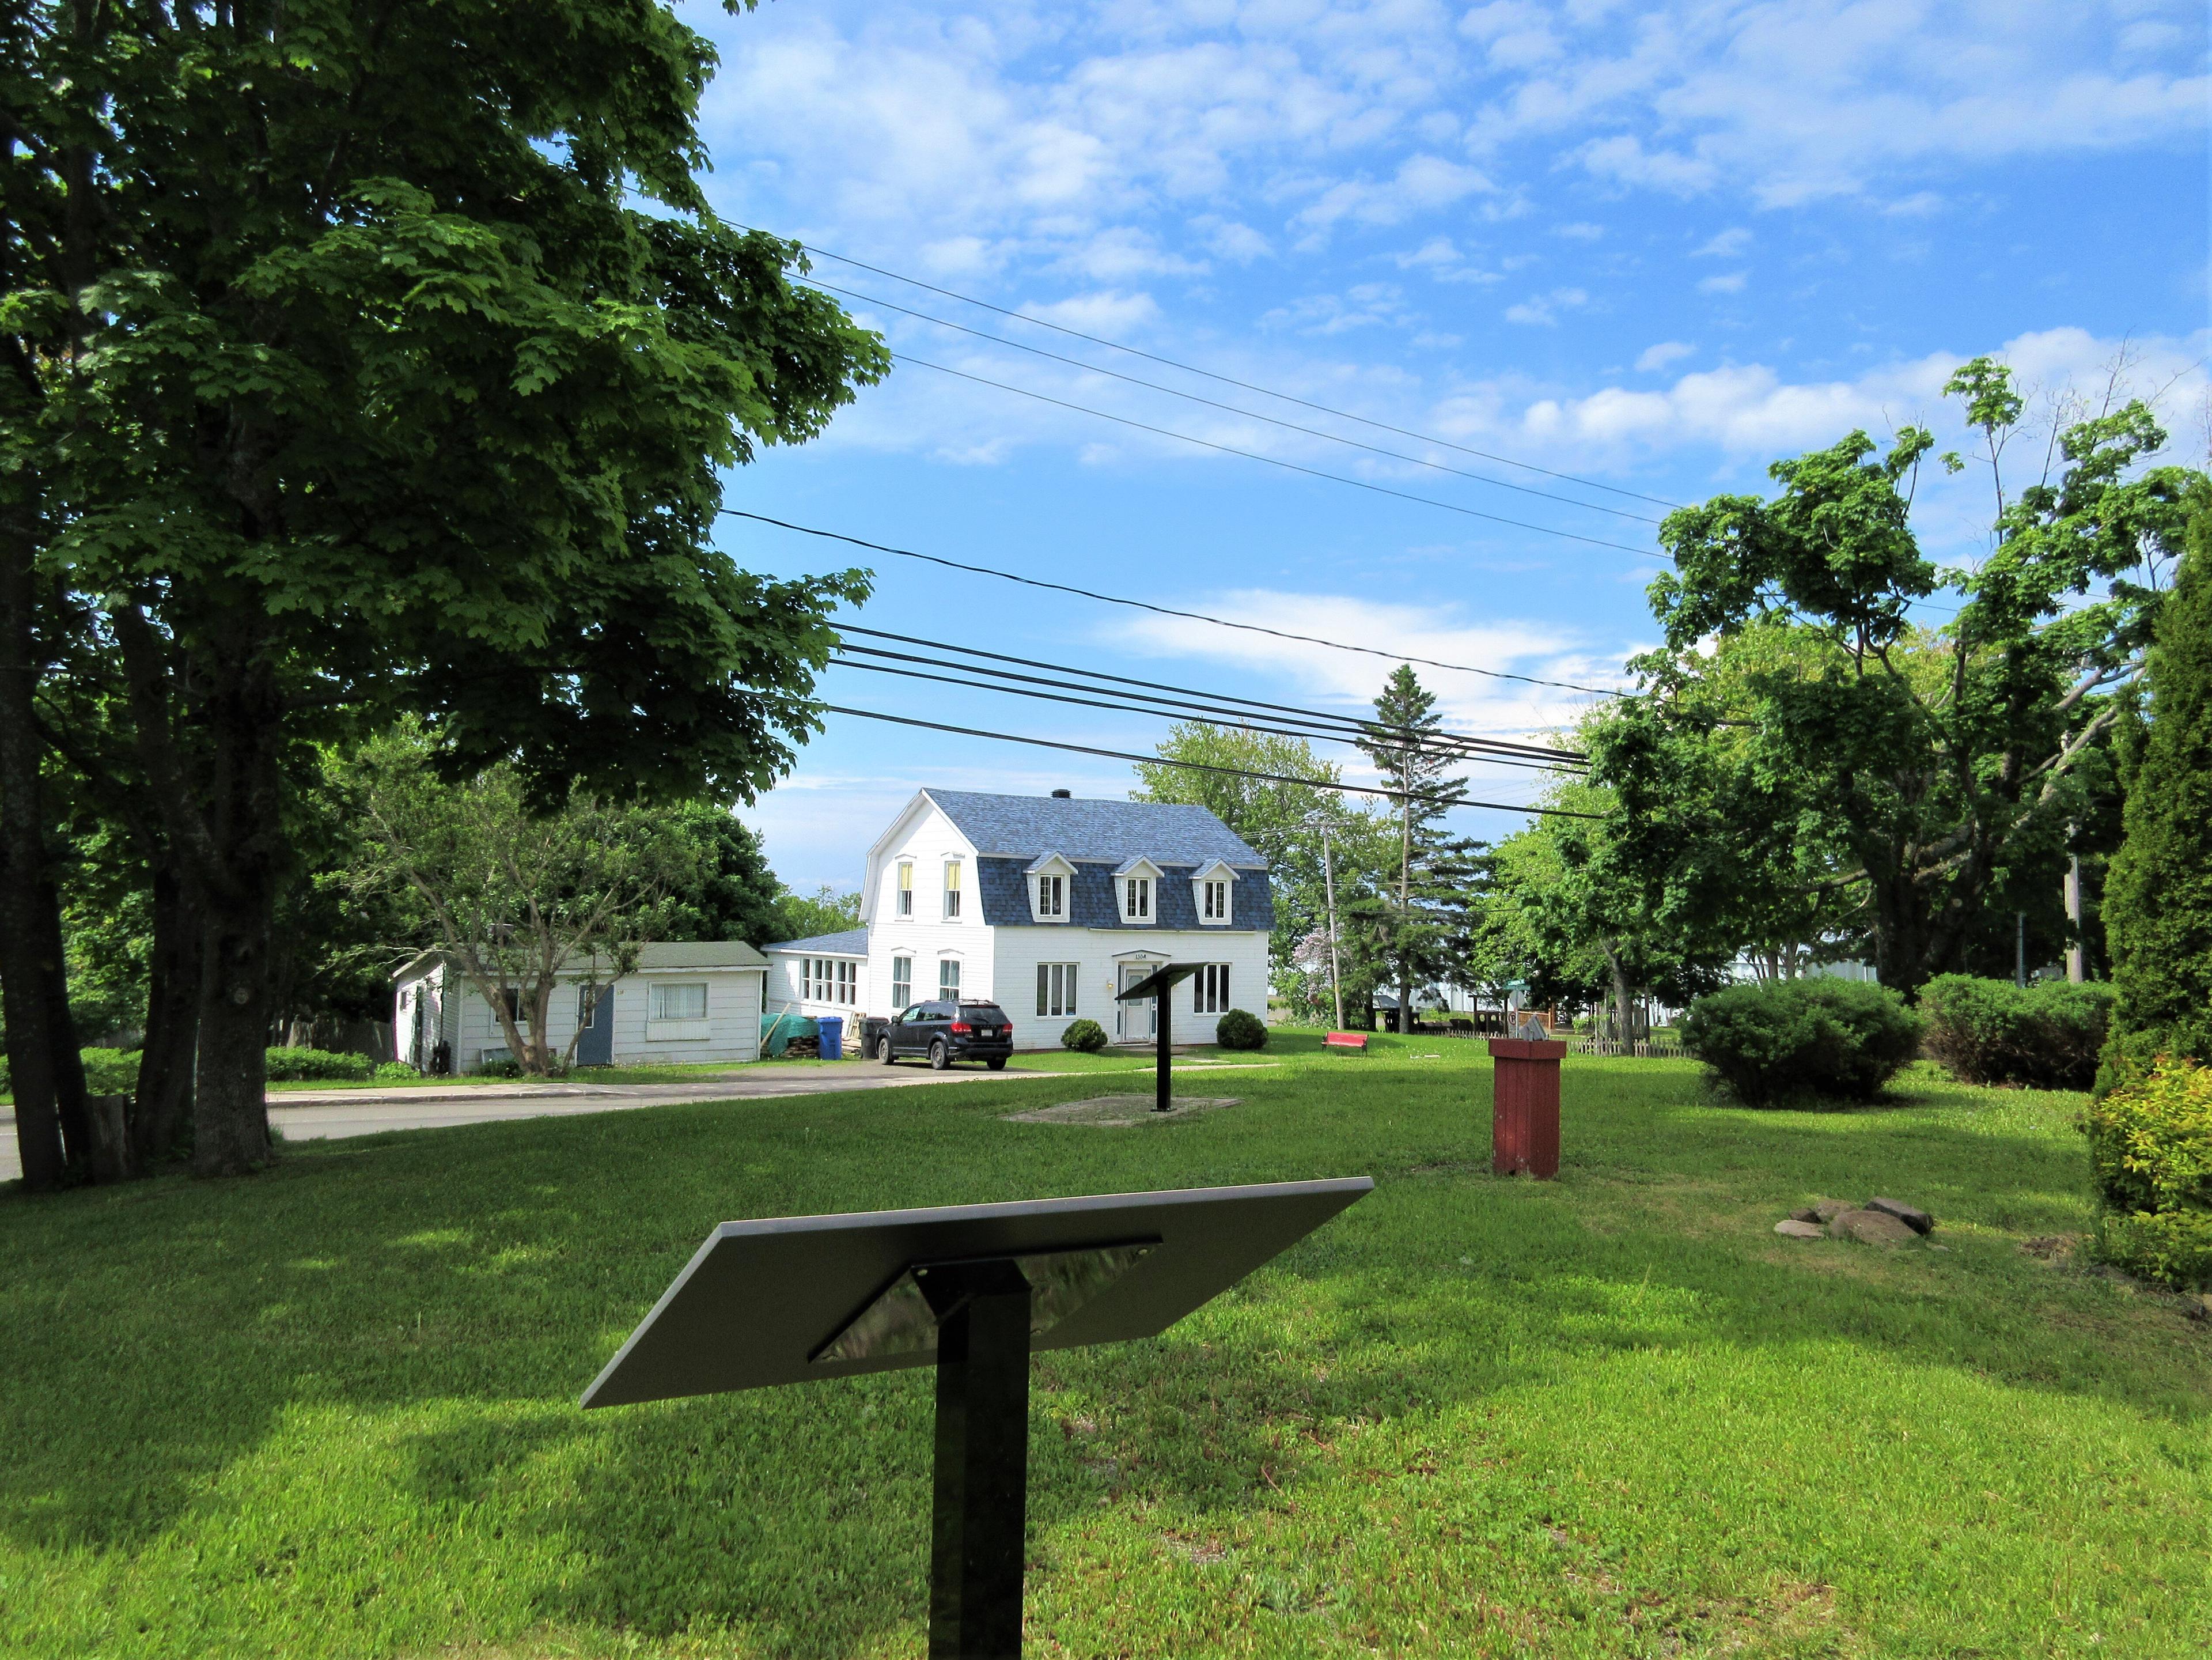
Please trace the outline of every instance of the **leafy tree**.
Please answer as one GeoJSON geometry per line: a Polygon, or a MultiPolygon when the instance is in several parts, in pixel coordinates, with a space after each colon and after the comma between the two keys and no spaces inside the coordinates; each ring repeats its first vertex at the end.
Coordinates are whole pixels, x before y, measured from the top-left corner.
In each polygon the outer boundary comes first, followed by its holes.
{"type": "Polygon", "coordinates": [[[776,902],[778,927],[771,940],[805,939],[845,932],[860,926],[860,894],[856,891],[840,894],[832,885],[823,885],[811,897],[787,891],[776,902]]]}
{"type": "Polygon", "coordinates": [[[2122,1061],[2144,1067],[2160,1054],[2212,1063],[2212,486],[2200,485],[2191,496],[2186,554],[2158,621],[2148,666],[2149,718],[2147,729],[2134,745],[2124,841],[2112,861],[2104,908],[2118,996],[2103,1082],[2109,1087],[2122,1061]]]}
{"type": "Polygon", "coordinates": [[[784,888],[769,866],[758,835],[725,808],[707,801],[679,805],[666,814],[670,825],[702,850],[697,886],[673,891],[663,938],[686,940],[741,940],[758,946],[792,936],[782,933],[784,888]]]}
{"type": "Polygon", "coordinates": [[[1670,514],[1659,533],[1677,566],[1651,589],[1666,647],[1638,660],[1650,699],[1596,768],[1617,793],[1651,884],[1674,887],[1686,922],[1756,940],[1759,920],[1729,909],[1720,874],[1736,859],[1759,879],[1735,886],[1763,897],[1784,876],[1793,901],[1845,888],[1882,982],[1909,994],[1931,975],[1960,968],[2008,873],[2048,857],[2052,830],[2085,813],[2083,769],[2123,707],[2115,694],[2138,673],[2163,571],[2175,555],[2193,472],[2150,463],[2166,441],[2146,406],[2129,402],[2058,430],[2042,477],[2012,494],[1998,460],[2022,413],[2002,366],[1978,358],[1952,381],[1984,436],[1996,500],[1992,550],[1974,570],[1943,572],[1923,556],[1909,523],[1914,480],[1933,439],[1908,427],[1882,456],[1865,434],[1769,469],[1782,489],[1773,500],[1729,496],[1670,514]],[[1687,814],[1667,809],[1667,781],[1705,772],[1700,789],[1718,806],[1702,840],[1687,814]],[[1906,607],[1948,585],[1961,590],[1966,604],[1940,635],[1913,625],[1906,607]],[[2106,598],[2072,605],[2100,585],[2106,598]]]}
{"type": "Polygon", "coordinates": [[[1326,787],[1342,781],[1342,767],[1321,758],[1306,739],[1193,721],[1176,724],[1156,748],[1164,763],[1139,763],[1133,800],[1199,805],[1213,812],[1238,836],[1267,858],[1275,920],[1269,946],[1273,976],[1279,985],[1299,976],[1296,960],[1305,941],[1322,931],[1321,970],[1327,970],[1328,890],[1334,880],[1342,899],[1361,891],[1361,850],[1373,841],[1371,818],[1348,806],[1340,792],[1326,787]],[[1230,775],[1237,772],[1265,774],[1289,782],[1230,775]],[[1324,870],[1323,829],[1328,835],[1328,870],[1324,870]]]}
{"type": "MultiPolygon", "coordinates": [[[[8,174],[0,244],[8,377],[0,555],[0,660],[33,666],[0,675],[0,935],[28,942],[6,962],[11,1037],[51,1028],[55,905],[35,776],[19,754],[35,676],[83,641],[131,710],[137,754],[190,909],[201,920],[193,1157],[203,1172],[253,1169],[269,1152],[263,1084],[276,896],[298,859],[284,819],[285,779],[307,751],[421,714],[457,780],[504,762],[533,803],[558,806],[578,779],[594,794],[746,798],[771,781],[815,725],[811,678],[830,653],[829,609],[866,591],[859,574],[781,582],[745,574],[712,546],[723,471],[764,444],[805,440],[889,360],[827,297],[788,280],[799,247],[721,223],[699,191],[696,109],[714,64],[710,46],[654,0],[547,0],[526,17],[495,0],[364,9],[330,0],[94,7],[35,0],[7,13],[8,174]]],[[[39,1085],[66,1110],[69,1079],[39,1085]]]]}
{"type": "Polygon", "coordinates": [[[410,727],[368,746],[353,769],[368,853],[350,884],[362,896],[405,895],[428,921],[435,944],[495,1015],[512,1055],[527,1073],[540,1076],[572,1061],[581,1022],[557,1058],[547,1041],[554,996],[567,984],[579,985],[586,997],[636,968],[641,944],[665,933],[674,893],[702,887],[707,850],[655,809],[612,804],[579,784],[557,809],[537,811],[520,769],[501,763],[454,785],[438,779],[419,730],[410,727]],[[582,978],[563,982],[581,966],[582,978]]]}

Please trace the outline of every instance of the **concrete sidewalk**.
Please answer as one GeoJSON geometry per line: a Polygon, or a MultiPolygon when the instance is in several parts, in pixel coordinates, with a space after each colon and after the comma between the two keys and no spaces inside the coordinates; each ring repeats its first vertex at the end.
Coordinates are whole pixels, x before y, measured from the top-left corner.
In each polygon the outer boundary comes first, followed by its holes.
{"type": "MultiPolygon", "coordinates": [[[[398,1130],[619,1110],[696,1102],[778,1099],[937,1084],[1014,1081],[1070,1075],[1064,1073],[963,1069],[934,1072],[923,1066],[884,1067],[855,1062],[849,1065],[788,1070],[757,1068],[698,1082],[628,1085],[580,1083],[514,1083],[470,1086],[288,1091],[268,1097],[271,1128],[288,1141],[333,1139],[398,1130]]],[[[0,1181],[21,1175],[12,1110],[0,1116],[0,1181]]]]}

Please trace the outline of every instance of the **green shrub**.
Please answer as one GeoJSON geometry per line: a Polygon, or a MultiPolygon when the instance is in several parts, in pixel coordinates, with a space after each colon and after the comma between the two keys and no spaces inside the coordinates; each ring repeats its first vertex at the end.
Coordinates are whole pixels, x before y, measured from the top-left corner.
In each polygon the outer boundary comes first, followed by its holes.
{"type": "Polygon", "coordinates": [[[2022,988],[2008,981],[1948,974],[1929,982],[1921,994],[1920,1008],[1929,1025],[1923,1048],[1964,1081],[1977,1084],[2010,1084],[2039,1088],[2087,1090],[2094,1083],[2116,992],[2109,984],[2043,982],[2022,988]]]}
{"type": "Polygon", "coordinates": [[[1073,1019],[1063,1031],[1060,1040],[1064,1047],[1071,1050],[1090,1053],[1098,1052],[1106,1046],[1108,1039],[1104,1031],[1097,1023],[1086,1018],[1073,1019]]]}
{"type": "Polygon", "coordinates": [[[1269,1035],[1265,1023],[1249,1011],[1232,1009],[1220,1017],[1217,1027],[1217,1043],[1220,1048],[1231,1050],[1260,1050],[1267,1045],[1269,1035]]]}
{"type": "Polygon", "coordinates": [[[2145,1072],[2123,1063],[2118,1085],[2088,1108],[2080,1124],[2089,1140],[2094,1174],[2105,1207],[2096,1246],[2100,1256],[2136,1274],[2179,1287],[2212,1286],[2212,1068],[2185,1060],[2156,1061],[2145,1072]]]}
{"type": "Polygon", "coordinates": [[[266,1051],[267,1078],[270,1081],[367,1081],[372,1075],[375,1063],[367,1055],[331,1053],[308,1048],[270,1047],[266,1051]]]}
{"type": "Polygon", "coordinates": [[[1807,1095],[1869,1101],[1917,1052],[1923,1023],[1894,992],[1876,984],[1820,977],[1797,981],[1740,984],[1693,1001],[1681,1025],[1684,1050],[1703,1061],[1740,1101],[1753,1107],[1807,1095]]]}
{"type": "Polygon", "coordinates": [[[375,1082],[410,1082],[422,1076],[413,1065],[406,1062],[395,1061],[378,1063],[372,1075],[375,1082]]]}
{"type": "MultiPolygon", "coordinates": [[[[87,1047],[80,1051],[88,1094],[135,1094],[141,1055],[140,1051],[87,1047]]],[[[5,1049],[0,1049],[0,1099],[12,1099],[11,1084],[5,1049]]]]}

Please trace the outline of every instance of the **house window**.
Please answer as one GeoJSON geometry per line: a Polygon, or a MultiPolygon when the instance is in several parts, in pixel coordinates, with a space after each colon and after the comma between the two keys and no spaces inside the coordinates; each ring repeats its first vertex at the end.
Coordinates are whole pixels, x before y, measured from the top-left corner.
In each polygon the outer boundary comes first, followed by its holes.
{"type": "Polygon", "coordinates": [[[501,988],[501,998],[505,1014],[509,1020],[520,1024],[526,1022],[526,1015],[521,1006],[520,990],[515,987],[501,988]]]}
{"type": "Polygon", "coordinates": [[[948,860],[944,866],[944,916],[948,919],[957,919],[961,914],[961,863],[956,860],[948,860]]]}
{"type": "Polygon", "coordinates": [[[890,1002],[895,1008],[903,1010],[913,1000],[912,976],[913,960],[910,957],[896,956],[891,958],[891,974],[890,1002]]]}
{"type": "Polygon", "coordinates": [[[960,993],[961,965],[957,959],[945,958],[939,961],[939,999],[957,1001],[960,993]]]}
{"type": "Polygon", "coordinates": [[[858,964],[850,961],[829,958],[803,958],[802,995],[811,1000],[851,1005],[857,1000],[858,964]]]}
{"type": "Polygon", "coordinates": [[[1060,875],[1042,875],[1037,878],[1036,892],[1036,915],[1039,920],[1063,920],[1065,916],[1066,879],[1060,875]]]}
{"type": "Polygon", "coordinates": [[[1192,979],[1194,989],[1194,1012],[1201,1014],[1226,1012],[1230,1006],[1230,964],[1206,964],[1192,979]]]}
{"type": "Polygon", "coordinates": [[[835,1001],[843,1005],[856,1005],[860,964],[849,960],[840,960],[835,965],[835,1001]]]}
{"type": "Polygon", "coordinates": [[[896,915],[901,917],[911,917],[914,913],[914,867],[911,862],[902,861],[897,866],[896,915]]]}
{"type": "Polygon", "coordinates": [[[1040,964],[1037,969],[1037,1015],[1049,1018],[1073,1016],[1076,1013],[1078,965],[1073,964],[1040,964]]]}
{"type": "Polygon", "coordinates": [[[612,987],[590,984],[578,985],[578,1026],[588,1028],[592,1025],[596,1012],[602,999],[611,995],[612,987]]]}
{"type": "Polygon", "coordinates": [[[1125,879],[1123,913],[1125,921],[1134,922],[1149,922],[1152,918],[1152,882],[1147,878],[1132,876],[1125,879]]]}
{"type": "Polygon", "coordinates": [[[1224,879],[1208,879],[1201,883],[1201,921],[1209,923],[1226,923],[1230,919],[1230,883],[1224,879]]]}
{"type": "Polygon", "coordinates": [[[649,1018],[653,1021],[703,1021],[708,1016],[708,987],[704,982],[685,983],[654,982],[650,988],[649,1018]]]}

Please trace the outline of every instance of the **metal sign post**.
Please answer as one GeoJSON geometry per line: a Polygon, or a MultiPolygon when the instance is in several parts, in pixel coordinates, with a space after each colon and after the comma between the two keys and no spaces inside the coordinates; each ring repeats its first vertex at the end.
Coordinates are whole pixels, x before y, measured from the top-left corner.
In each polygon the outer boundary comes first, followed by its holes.
{"type": "Polygon", "coordinates": [[[1372,1190],[1371,1179],[1359,1178],[726,1223],[716,1229],[582,1396],[586,1409],[933,1365],[937,1367],[929,1655],[932,1660],[1018,1660],[1021,1646],[1030,1353],[1156,1335],[1372,1190]]]}
{"type": "Polygon", "coordinates": [[[1150,996],[1157,998],[1156,1043],[1156,1111],[1164,1113],[1171,1110],[1170,991],[1198,973],[1203,964],[1170,963],[1117,994],[1117,1000],[1129,1002],[1150,996]]]}

